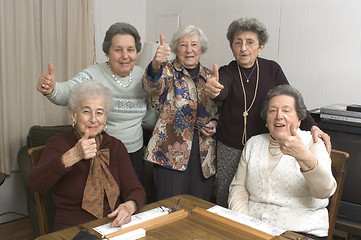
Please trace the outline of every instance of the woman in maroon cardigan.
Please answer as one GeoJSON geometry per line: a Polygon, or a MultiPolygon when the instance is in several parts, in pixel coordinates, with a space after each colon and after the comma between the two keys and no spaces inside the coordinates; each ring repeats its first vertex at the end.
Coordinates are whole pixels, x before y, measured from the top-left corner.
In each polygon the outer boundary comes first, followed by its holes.
{"type": "Polygon", "coordinates": [[[60,230],[74,225],[78,225],[102,217],[115,218],[110,226],[120,226],[131,221],[132,214],[143,207],[145,196],[145,192],[134,171],[124,144],[119,140],[105,133],[107,115],[112,109],[114,104],[110,90],[97,81],[89,80],[79,84],[73,89],[68,101],[68,106],[71,114],[74,130],[48,139],[46,146],[39,161],[29,174],[29,184],[34,191],[43,192],[53,187],[52,195],[56,210],[54,231],[60,230]]]}

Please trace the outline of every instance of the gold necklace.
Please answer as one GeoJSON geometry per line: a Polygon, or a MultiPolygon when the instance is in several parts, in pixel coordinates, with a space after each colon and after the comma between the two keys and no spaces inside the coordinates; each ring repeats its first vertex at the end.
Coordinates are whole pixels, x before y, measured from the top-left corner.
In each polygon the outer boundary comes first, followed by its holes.
{"type": "Polygon", "coordinates": [[[271,156],[277,156],[283,152],[280,150],[278,152],[274,153],[271,152],[271,143],[270,141],[268,148],[268,150],[271,156]]]}
{"type": "Polygon", "coordinates": [[[244,126],[242,138],[242,143],[244,146],[247,140],[247,135],[246,131],[247,123],[247,119],[248,113],[252,107],[255,101],[257,93],[259,82],[259,70],[258,59],[256,59],[257,73],[257,78],[255,90],[253,99],[248,109],[247,108],[247,98],[242,77],[242,75],[239,64],[237,64],[241,82],[244,98],[244,110],[243,114],[244,122],[244,126]]]}
{"type": "Polygon", "coordinates": [[[241,69],[241,70],[244,75],[246,79],[246,82],[249,83],[249,80],[253,73],[256,66],[254,64],[254,67],[253,67],[251,72],[247,78],[247,76],[244,70],[245,69],[241,69]]]}
{"type": "Polygon", "coordinates": [[[268,145],[268,151],[270,155],[271,153],[271,156],[275,157],[281,154],[282,152],[278,143],[271,137],[270,141],[268,145]],[[275,153],[272,153],[271,149],[275,149],[275,150],[279,149],[279,151],[275,153]]]}

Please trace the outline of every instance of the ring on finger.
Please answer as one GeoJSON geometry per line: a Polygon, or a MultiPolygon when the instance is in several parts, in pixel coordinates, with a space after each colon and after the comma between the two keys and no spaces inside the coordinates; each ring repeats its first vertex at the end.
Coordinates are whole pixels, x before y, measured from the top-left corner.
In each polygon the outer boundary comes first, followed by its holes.
{"type": "Polygon", "coordinates": [[[45,84],[43,84],[42,83],[41,88],[45,88],[45,84]]]}

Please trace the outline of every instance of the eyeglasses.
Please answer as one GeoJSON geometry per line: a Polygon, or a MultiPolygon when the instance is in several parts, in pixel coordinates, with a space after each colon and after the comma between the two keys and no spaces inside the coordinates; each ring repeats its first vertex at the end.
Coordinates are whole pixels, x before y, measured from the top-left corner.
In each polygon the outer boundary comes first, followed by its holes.
{"type": "Polygon", "coordinates": [[[161,206],[159,207],[163,210],[161,211],[168,211],[170,213],[180,210],[182,207],[180,204],[180,200],[179,198],[175,206],[172,208],[166,209],[168,210],[163,209],[163,207],[161,206]]]}
{"type": "Polygon", "coordinates": [[[259,43],[253,40],[248,40],[244,42],[242,41],[236,41],[232,43],[233,46],[239,48],[240,48],[244,45],[247,47],[245,48],[249,48],[257,45],[259,43]]]}
{"type": "Polygon", "coordinates": [[[198,119],[196,123],[194,124],[194,128],[198,130],[200,130],[202,127],[212,130],[214,129],[214,127],[210,127],[205,125],[205,123],[201,120],[198,119]]]}

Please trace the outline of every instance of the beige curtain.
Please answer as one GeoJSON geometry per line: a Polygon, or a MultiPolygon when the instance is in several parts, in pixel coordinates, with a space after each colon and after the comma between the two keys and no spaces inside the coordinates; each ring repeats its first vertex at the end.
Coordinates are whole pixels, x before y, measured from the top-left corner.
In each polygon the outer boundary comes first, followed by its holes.
{"type": "Polygon", "coordinates": [[[41,72],[47,72],[48,62],[53,62],[56,81],[66,81],[80,71],[94,62],[95,55],[94,42],[94,25],[93,0],[0,0],[0,115],[0,172],[8,175],[13,171],[18,169],[16,158],[20,148],[26,144],[26,139],[29,129],[32,125],[57,125],[70,123],[70,118],[66,107],[56,106],[50,102],[36,90],[36,84],[41,72]]]}

